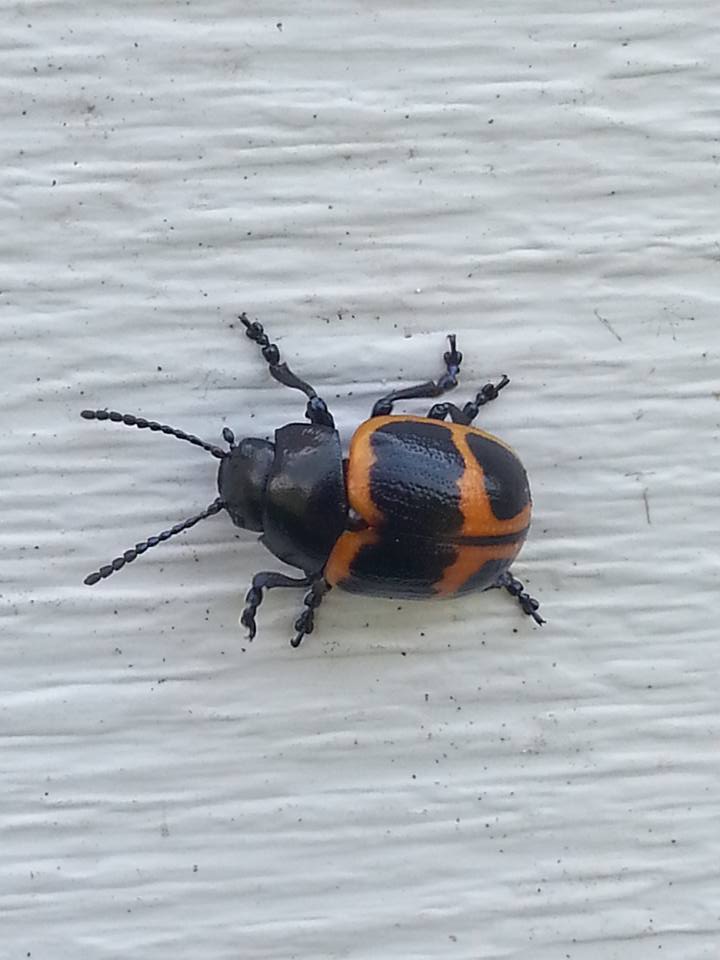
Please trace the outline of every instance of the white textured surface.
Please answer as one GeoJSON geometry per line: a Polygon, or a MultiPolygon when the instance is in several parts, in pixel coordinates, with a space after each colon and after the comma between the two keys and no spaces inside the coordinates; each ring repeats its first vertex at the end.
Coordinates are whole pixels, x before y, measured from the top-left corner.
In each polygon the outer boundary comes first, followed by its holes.
{"type": "Polygon", "coordinates": [[[3,958],[404,958],[571,960],[716,959],[720,942],[718,649],[719,307],[717,4],[451,2],[302,4],[146,2],[6,4],[3,10],[0,319],[2,325],[0,751],[0,934],[3,958]],[[401,605],[330,595],[315,633],[296,653],[286,644],[299,597],[272,593],[261,612],[259,640],[247,648],[236,622],[250,575],[276,563],[251,539],[216,517],[90,591],[80,581],[95,564],[207,504],[213,495],[215,462],[177,441],[80,421],[79,408],[105,405],[157,418],[216,440],[224,423],[259,436],[302,413],[299,396],[272,383],[254,349],[229,323],[242,306],[265,321],[290,362],[330,400],[346,439],[386,383],[417,381],[438,373],[444,333],[455,329],[466,358],[459,398],[506,370],[514,383],[480,420],[519,448],[533,480],[537,522],[515,570],[542,601],[549,625],[537,630],[500,594],[443,605],[401,605]]]}

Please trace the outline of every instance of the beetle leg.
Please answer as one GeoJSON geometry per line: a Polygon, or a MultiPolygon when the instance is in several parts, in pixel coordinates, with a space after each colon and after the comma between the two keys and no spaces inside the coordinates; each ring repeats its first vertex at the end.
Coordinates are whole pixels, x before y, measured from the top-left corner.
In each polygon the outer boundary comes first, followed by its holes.
{"type": "Polygon", "coordinates": [[[431,419],[444,420],[449,416],[452,422],[467,425],[471,423],[464,411],[454,404],[447,402],[434,404],[429,410],[427,417],[431,419]]]}
{"type": "Polygon", "coordinates": [[[258,608],[262,602],[264,590],[280,587],[293,587],[298,588],[308,586],[312,582],[310,578],[295,579],[276,572],[261,572],[254,576],[249,590],[245,598],[246,606],[240,618],[240,623],[249,630],[249,640],[253,640],[257,631],[255,617],[258,608]]]}
{"type": "Polygon", "coordinates": [[[438,397],[456,386],[462,360],[462,355],[456,348],[456,335],[448,335],[450,349],[444,355],[446,371],[437,381],[428,381],[424,383],[394,391],[377,401],[373,407],[371,416],[376,417],[391,414],[394,403],[400,400],[438,397]]]}
{"type": "Polygon", "coordinates": [[[314,613],[331,587],[324,578],[320,577],[313,582],[311,587],[304,599],[305,608],[294,624],[296,635],[291,641],[291,645],[295,648],[299,646],[304,636],[313,632],[314,626],[314,613]]]}
{"type": "Polygon", "coordinates": [[[487,383],[476,395],[474,400],[465,404],[462,409],[451,403],[439,403],[434,405],[427,414],[428,418],[443,420],[449,415],[453,422],[469,426],[478,414],[480,407],[497,398],[500,391],[510,382],[508,376],[504,375],[497,384],[487,383]]]}
{"type": "Polygon", "coordinates": [[[517,599],[524,613],[530,616],[540,625],[546,622],[538,613],[539,607],[539,602],[527,593],[522,582],[514,577],[508,571],[499,577],[495,585],[498,587],[504,588],[513,596],[517,599]]]}
{"type": "Polygon", "coordinates": [[[264,358],[269,366],[269,371],[273,378],[285,386],[302,391],[308,399],[305,416],[313,423],[334,428],[334,420],[324,400],[318,396],[313,387],[295,375],[284,362],[280,363],[280,353],[276,344],[271,343],[262,325],[258,321],[250,322],[244,312],[238,318],[245,327],[247,337],[260,346],[264,358]]]}

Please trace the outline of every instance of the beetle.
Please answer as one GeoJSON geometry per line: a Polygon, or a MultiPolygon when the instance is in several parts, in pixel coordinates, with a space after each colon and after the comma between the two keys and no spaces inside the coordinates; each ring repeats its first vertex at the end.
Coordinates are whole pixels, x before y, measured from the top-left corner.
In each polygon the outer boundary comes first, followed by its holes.
{"type": "Polygon", "coordinates": [[[150,549],[224,510],[235,526],[263,534],[259,540],[281,561],[302,571],[302,578],[266,570],[254,575],[240,620],[252,640],[256,633],[256,614],[267,590],[281,587],[307,589],[291,643],[294,648],[314,629],[315,612],[331,587],[371,596],[412,599],[458,596],[474,591],[504,588],[537,624],[543,624],[538,602],[509,571],[528,534],[532,504],[526,471],[516,454],[504,441],[472,425],[481,407],[495,399],[510,381],[504,374],[496,384],[488,383],[461,408],[450,402],[435,403],[424,417],[392,413],[397,401],[439,397],[457,385],[462,359],[454,334],[448,336],[449,349],[444,354],[445,371],[438,379],[392,391],[374,403],[370,417],[354,432],[346,458],[330,410],[315,389],[291,371],[261,325],[243,313],[239,318],[249,339],[259,346],[274,380],[307,396],[306,422],[286,424],[275,431],[274,442],[256,438],[236,440],[232,429],[223,428],[224,449],[178,429],[142,417],[105,410],[83,410],[81,416],[88,420],[109,421],[165,434],[202,448],[220,461],[217,479],[218,496],[205,510],[136,545],[86,577],[84,583],[94,586],[150,549]]]}

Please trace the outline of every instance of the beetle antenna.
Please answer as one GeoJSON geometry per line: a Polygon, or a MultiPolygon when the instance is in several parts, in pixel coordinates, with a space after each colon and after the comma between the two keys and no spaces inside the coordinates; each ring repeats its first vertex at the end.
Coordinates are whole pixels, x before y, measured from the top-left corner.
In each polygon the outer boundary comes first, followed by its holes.
{"type": "Polygon", "coordinates": [[[93,585],[106,578],[132,561],[149,549],[192,527],[200,521],[213,515],[224,509],[225,505],[222,499],[218,498],[203,511],[144,541],[136,543],[134,547],[124,552],[122,556],[115,558],[108,564],[101,567],[96,571],[88,575],[84,580],[85,585],[93,585]]]}
{"type": "Polygon", "coordinates": [[[206,442],[195,436],[173,427],[130,414],[122,414],[115,411],[101,410],[82,410],[81,417],[87,420],[110,421],[162,433],[188,442],[205,450],[218,459],[224,459],[228,453],[215,445],[206,442]]]}

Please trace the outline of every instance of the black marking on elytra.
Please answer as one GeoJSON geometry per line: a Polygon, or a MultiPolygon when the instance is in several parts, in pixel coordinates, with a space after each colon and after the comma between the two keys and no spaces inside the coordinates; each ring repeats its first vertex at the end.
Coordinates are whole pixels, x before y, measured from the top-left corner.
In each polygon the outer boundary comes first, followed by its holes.
{"type": "Polygon", "coordinates": [[[486,491],[495,517],[499,520],[510,520],[522,511],[530,502],[530,492],[526,472],[516,455],[496,440],[469,432],[466,437],[469,448],[484,471],[486,491]]]}
{"type": "Polygon", "coordinates": [[[489,559],[474,573],[463,583],[457,591],[456,595],[462,595],[474,591],[483,591],[496,586],[499,577],[507,571],[512,561],[506,558],[500,559],[489,559]]]}
{"type": "Polygon", "coordinates": [[[462,536],[455,539],[456,542],[469,546],[489,546],[524,541],[530,527],[526,527],[518,532],[500,535],[476,536],[462,536]]]}
{"type": "Polygon", "coordinates": [[[388,526],[394,529],[424,536],[448,538],[461,529],[463,520],[460,504],[459,482],[465,467],[463,458],[454,443],[451,431],[440,422],[422,422],[399,419],[379,427],[371,434],[371,442],[375,460],[370,470],[370,488],[373,502],[382,513],[388,526]]]}
{"type": "Polygon", "coordinates": [[[440,580],[445,569],[454,562],[457,556],[457,548],[451,544],[436,543],[428,539],[407,536],[397,537],[386,531],[376,543],[363,546],[351,563],[350,576],[341,582],[342,590],[381,597],[419,599],[434,596],[436,592],[433,585],[440,580]]]}

